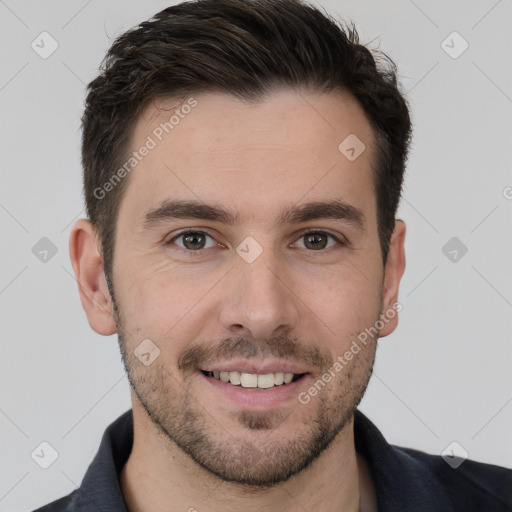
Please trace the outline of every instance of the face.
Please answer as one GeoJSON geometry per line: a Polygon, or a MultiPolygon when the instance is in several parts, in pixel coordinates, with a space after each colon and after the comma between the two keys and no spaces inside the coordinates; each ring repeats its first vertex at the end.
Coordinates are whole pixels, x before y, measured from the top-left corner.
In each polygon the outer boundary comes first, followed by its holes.
{"type": "Polygon", "coordinates": [[[194,96],[196,104],[166,133],[159,129],[180,105],[170,100],[161,100],[147,108],[138,121],[132,141],[134,151],[152,139],[156,144],[131,172],[119,212],[112,281],[115,296],[116,324],[124,361],[136,400],[135,407],[145,411],[161,432],[201,466],[222,479],[254,486],[268,486],[286,480],[309,465],[341,432],[359,403],[370,378],[377,338],[369,338],[365,346],[343,367],[335,366],[361,332],[374,325],[393,300],[393,289],[387,290],[378,237],[376,202],[372,174],[373,134],[361,108],[348,94],[302,94],[284,89],[266,97],[262,103],[249,105],[226,95],[209,93],[194,96]],[[366,148],[355,160],[338,148],[348,135],[355,134],[366,148]],[[332,379],[321,379],[329,371],[332,379]]]}

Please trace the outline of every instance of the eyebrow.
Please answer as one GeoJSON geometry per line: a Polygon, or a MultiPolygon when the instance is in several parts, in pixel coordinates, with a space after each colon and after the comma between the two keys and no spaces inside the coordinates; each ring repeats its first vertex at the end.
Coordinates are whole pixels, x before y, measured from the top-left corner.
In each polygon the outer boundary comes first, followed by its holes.
{"type": "MultiPolygon", "coordinates": [[[[146,212],[143,217],[143,228],[148,230],[171,219],[197,219],[218,222],[231,226],[239,224],[240,220],[239,213],[221,206],[207,204],[199,201],[165,200],[161,205],[146,212]]],[[[353,225],[363,231],[365,230],[365,216],[360,209],[339,199],[327,201],[316,201],[287,207],[282,211],[274,225],[294,224],[323,219],[341,220],[353,225]]]]}

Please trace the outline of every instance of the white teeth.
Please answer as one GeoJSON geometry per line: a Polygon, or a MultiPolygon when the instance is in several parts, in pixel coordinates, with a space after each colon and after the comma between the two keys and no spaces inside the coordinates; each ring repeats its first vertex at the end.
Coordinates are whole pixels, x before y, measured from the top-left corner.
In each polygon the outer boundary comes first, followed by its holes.
{"type": "Polygon", "coordinates": [[[273,373],[269,373],[271,374],[258,375],[258,387],[264,389],[268,388],[273,387],[275,382],[274,375],[273,373]]]}
{"type": "Polygon", "coordinates": [[[210,372],[210,376],[213,372],[213,377],[224,382],[229,382],[234,385],[240,385],[245,388],[257,388],[266,389],[285,384],[291,383],[294,377],[294,373],[288,373],[280,372],[264,374],[255,374],[243,373],[236,371],[229,372],[225,371],[216,371],[210,372]]]}
{"type": "Polygon", "coordinates": [[[290,383],[293,379],[294,374],[292,373],[285,373],[284,376],[284,383],[286,384],[290,383]]]}
{"type": "Polygon", "coordinates": [[[254,388],[258,387],[258,375],[256,374],[241,373],[241,386],[247,388],[254,388]]]}
{"type": "Polygon", "coordinates": [[[229,379],[232,385],[240,385],[241,383],[241,376],[240,372],[235,371],[233,372],[229,372],[229,379]]]}

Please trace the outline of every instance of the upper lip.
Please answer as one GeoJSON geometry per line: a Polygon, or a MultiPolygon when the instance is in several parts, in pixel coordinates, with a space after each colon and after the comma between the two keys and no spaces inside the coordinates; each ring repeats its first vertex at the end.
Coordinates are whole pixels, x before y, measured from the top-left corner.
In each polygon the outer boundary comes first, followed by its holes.
{"type": "Polygon", "coordinates": [[[308,369],[302,366],[287,361],[273,360],[268,360],[260,362],[241,360],[231,360],[224,362],[219,362],[206,365],[200,369],[203,371],[222,371],[231,372],[237,371],[242,373],[257,374],[281,373],[291,373],[298,374],[309,373],[308,369]]]}

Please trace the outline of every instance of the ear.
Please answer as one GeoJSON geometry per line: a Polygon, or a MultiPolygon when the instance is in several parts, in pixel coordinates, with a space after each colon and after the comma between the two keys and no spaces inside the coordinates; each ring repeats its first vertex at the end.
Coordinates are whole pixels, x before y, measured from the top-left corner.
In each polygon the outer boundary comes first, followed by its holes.
{"type": "Polygon", "coordinates": [[[402,308],[397,306],[399,287],[405,268],[405,253],[404,246],[406,230],[406,225],[401,219],[395,219],[395,227],[391,238],[387,261],[384,271],[384,280],[382,294],[382,308],[381,313],[384,317],[384,325],[379,333],[379,337],[384,337],[390,334],[396,329],[398,322],[398,312],[402,308]]]}
{"type": "Polygon", "coordinates": [[[111,335],[117,331],[114,321],[112,303],[104,272],[103,259],[98,249],[100,247],[96,232],[90,221],[86,219],[80,219],[72,227],[69,245],[70,257],[78,285],[80,298],[83,308],[87,316],[89,324],[93,330],[102,335],[111,335]]]}

